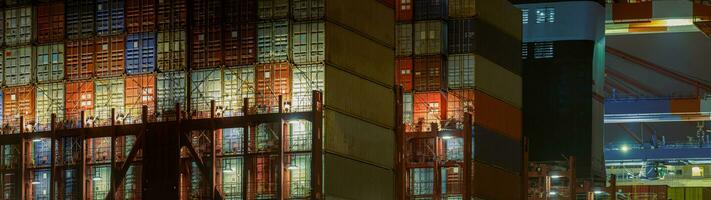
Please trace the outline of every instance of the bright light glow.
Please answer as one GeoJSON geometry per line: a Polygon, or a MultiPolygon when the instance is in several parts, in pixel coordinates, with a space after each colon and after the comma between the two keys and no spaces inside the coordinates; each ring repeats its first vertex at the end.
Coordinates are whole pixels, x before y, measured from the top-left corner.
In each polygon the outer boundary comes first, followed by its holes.
{"type": "Polygon", "coordinates": [[[36,138],[31,141],[35,142],[41,142],[41,139],[37,138],[36,138]]]}
{"type": "Polygon", "coordinates": [[[557,179],[563,177],[559,175],[551,175],[553,176],[549,176],[553,179],[557,179]]]}
{"type": "Polygon", "coordinates": [[[678,26],[689,26],[693,25],[693,20],[691,19],[667,19],[663,21],[665,21],[667,26],[669,27],[678,26]]]}
{"type": "Polygon", "coordinates": [[[447,140],[451,139],[454,137],[450,135],[445,135],[441,137],[442,139],[447,140]]]}
{"type": "Polygon", "coordinates": [[[696,166],[694,167],[692,167],[692,176],[695,177],[702,177],[704,176],[703,169],[703,168],[696,166]]]}
{"type": "Polygon", "coordinates": [[[38,181],[34,181],[30,183],[33,185],[38,185],[42,183],[38,181]]]}
{"type": "Polygon", "coordinates": [[[601,194],[604,192],[597,190],[593,192],[595,193],[593,194],[601,194]]]}
{"type": "Polygon", "coordinates": [[[297,165],[293,164],[290,165],[286,168],[289,170],[298,170],[299,168],[297,165]]]}
{"type": "Polygon", "coordinates": [[[551,196],[555,196],[557,193],[554,191],[550,191],[549,194],[551,196]]]}
{"type": "Polygon", "coordinates": [[[629,146],[625,145],[623,145],[620,150],[624,152],[628,152],[630,150],[629,146]]]}
{"type": "Polygon", "coordinates": [[[103,179],[100,177],[95,177],[91,180],[95,181],[99,181],[103,179]]]}

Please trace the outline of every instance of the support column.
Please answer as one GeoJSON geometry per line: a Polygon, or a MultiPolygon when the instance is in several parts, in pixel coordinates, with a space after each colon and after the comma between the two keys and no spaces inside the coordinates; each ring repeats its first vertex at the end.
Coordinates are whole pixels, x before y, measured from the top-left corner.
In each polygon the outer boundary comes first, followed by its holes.
{"type": "MultiPolygon", "coordinates": [[[[216,163],[217,165],[216,158],[216,135],[214,125],[214,120],[210,120],[210,126],[209,130],[211,140],[210,151],[211,156],[209,161],[210,163],[210,173],[208,176],[210,187],[210,192],[212,199],[216,199],[219,195],[216,186],[216,163]]],[[[215,119],[216,105],[215,100],[210,100],[210,119],[215,119]]]]}
{"type": "MultiPolygon", "coordinates": [[[[251,128],[250,125],[243,127],[243,134],[242,138],[243,146],[242,144],[243,149],[242,176],[242,182],[241,186],[242,190],[242,199],[248,199],[248,194],[249,190],[248,185],[250,173],[249,164],[251,160],[249,154],[249,141],[251,128]]],[[[248,98],[243,98],[243,110],[244,116],[249,116],[249,103],[248,98]]]]}
{"type": "Polygon", "coordinates": [[[322,135],[323,97],[321,91],[313,91],[312,96],[311,109],[312,115],[312,142],[311,177],[311,188],[312,186],[311,199],[314,200],[319,200],[323,199],[322,188],[323,158],[322,135]]]}
{"type": "Polygon", "coordinates": [[[464,152],[463,157],[464,157],[463,172],[463,176],[464,188],[462,196],[463,196],[463,199],[471,199],[473,194],[473,190],[472,173],[473,175],[472,163],[473,159],[472,158],[473,153],[472,150],[472,126],[473,122],[472,121],[472,117],[471,113],[464,113],[464,117],[463,144],[464,142],[463,148],[464,152]]]}
{"type": "Polygon", "coordinates": [[[56,132],[56,127],[55,129],[56,121],[56,114],[52,113],[51,115],[50,122],[50,174],[50,184],[49,182],[50,190],[50,199],[55,199],[55,195],[56,191],[55,187],[56,177],[56,166],[55,168],[56,162],[55,163],[56,158],[55,156],[56,152],[55,150],[56,144],[55,138],[56,132]]]}
{"type": "MultiPolygon", "coordinates": [[[[107,194],[109,195],[107,200],[112,200],[116,198],[116,193],[118,193],[118,190],[117,185],[119,184],[117,179],[116,181],[116,159],[115,161],[116,153],[116,142],[115,119],[115,108],[111,108],[111,117],[110,121],[111,131],[111,136],[110,140],[111,142],[110,151],[111,161],[110,166],[111,164],[110,170],[111,174],[110,175],[110,190],[115,194],[107,194]]],[[[130,163],[129,161],[125,161],[125,162],[130,163]]]]}
{"type": "Polygon", "coordinates": [[[431,124],[430,125],[432,134],[434,135],[434,145],[433,174],[433,186],[434,184],[433,191],[433,195],[432,199],[434,200],[438,200],[440,199],[441,191],[441,176],[439,168],[439,156],[440,144],[439,146],[440,141],[438,128],[437,124],[433,123],[431,124]]]}
{"type": "Polygon", "coordinates": [[[26,159],[26,155],[24,131],[24,117],[20,115],[19,124],[20,144],[18,145],[19,151],[19,157],[20,163],[18,167],[18,181],[15,181],[19,183],[20,183],[18,188],[19,190],[18,195],[22,200],[26,199],[25,195],[25,191],[27,191],[26,184],[27,184],[26,179],[26,172],[25,167],[26,159]]]}
{"type": "MultiPolygon", "coordinates": [[[[81,194],[77,194],[83,199],[86,199],[87,188],[86,169],[86,163],[85,159],[87,151],[86,146],[87,148],[85,137],[83,136],[79,136],[82,145],[81,150],[80,163],[78,163],[79,167],[78,168],[79,178],[81,190],[81,194]]],[[[80,111],[80,119],[79,128],[83,130],[84,126],[85,115],[84,111],[80,111]]]]}

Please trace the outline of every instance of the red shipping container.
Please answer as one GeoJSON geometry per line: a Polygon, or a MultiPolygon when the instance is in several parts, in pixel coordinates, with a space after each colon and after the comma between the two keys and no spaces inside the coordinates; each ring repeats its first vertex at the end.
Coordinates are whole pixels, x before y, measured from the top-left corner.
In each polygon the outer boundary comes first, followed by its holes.
{"type": "Polygon", "coordinates": [[[68,41],[65,45],[65,77],[70,80],[74,80],[85,79],[91,78],[93,74],[95,62],[95,51],[94,40],[90,39],[83,40],[68,41]]]}
{"type": "Polygon", "coordinates": [[[475,94],[476,100],[474,104],[475,111],[473,119],[475,125],[480,126],[501,134],[509,138],[519,141],[522,139],[522,113],[520,109],[508,104],[505,102],[489,95],[479,90],[475,90],[475,94]]]}
{"type": "Polygon", "coordinates": [[[222,44],[222,34],[220,26],[211,26],[209,27],[196,28],[191,31],[191,37],[192,37],[190,49],[190,55],[192,59],[190,67],[193,69],[214,68],[223,65],[222,44]]]}
{"type": "Polygon", "coordinates": [[[409,58],[400,58],[396,59],[396,76],[395,78],[396,84],[403,87],[404,92],[411,92],[413,88],[413,59],[408,57],[409,58]]]}
{"type": "Polygon", "coordinates": [[[423,91],[437,91],[447,87],[442,84],[446,83],[444,73],[443,74],[444,59],[440,56],[428,56],[424,57],[419,57],[414,59],[414,90],[422,92],[423,91]]]}
{"type": "Polygon", "coordinates": [[[157,7],[157,22],[159,30],[167,30],[182,29],[186,27],[187,21],[187,7],[186,0],[159,0],[157,7]]]}
{"type": "Polygon", "coordinates": [[[254,191],[248,194],[248,199],[257,199],[257,197],[275,197],[277,193],[277,184],[279,181],[279,166],[280,161],[279,161],[277,156],[263,155],[255,156],[255,157],[249,161],[250,169],[254,171],[249,173],[249,181],[250,191],[254,191]]]}
{"type": "Polygon", "coordinates": [[[156,12],[156,1],[152,0],[126,0],[125,8],[126,16],[126,29],[128,33],[148,32],[152,32],[155,30],[156,12]]]}
{"type": "MultiPolygon", "coordinates": [[[[10,87],[3,89],[3,124],[8,125],[13,129],[11,133],[19,133],[19,129],[16,127],[20,127],[19,120],[20,116],[22,116],[24,121],[24,125],[33,124],[35,119],[35,90],[34,86],[24,86],[20,87],[10,87]]],[[[24,131],[32,131],[27,129],[24,131]]]]}
{"type": "Polygon", "coordinates": [[[124,68],[125,64],[124,60],[125,44],[125,39],[122,34],[121,35],[113,36],[103,37],[97,38],[95,44],[96,53],[95,64],[95,71],[96,75],[100,77],[104,77],[122,75],[125,69],[124,68]]]}
{"type": "Polygon", "coordinates": [[[426,129],[430,128],[429,124],[434,123],[439,124],[441,121],[446,119],[447,97],[447,93],[439,91],[429,92],[414,93],[413,98],[413,109],[414,123],[418,124],[422,122],[422,126],[426,129]]]}
{"type": "Polygon", "coordinates": [[[47,3],[41,4],[36,7],[36,34],[38,43],[45,43],[58,42],[63,40],[65,35],[64,24],[65,13],[64,6],[64,2],[56,2],[52,3],[47,3]]]}
{"type": "Polygon", "coordinates": [[[94,85],[92,81],[80,81],[76,82],[72,82],[66,83],[65,90],[65,97],[66,105],[65,103],[66,110],[65,115],[65,119],[69,120],[69,123],[75,126],[80,122],[80,115],[81,111],[85,111],[85,119],[92,115],[94,107],[94,85]]]}
{"type": "Polygon", "coordinates": [[[291,66],[287,63],[273,63],[271,64],[266,64],[258,65],[256,69],[256,103],[260,112],[267,113],[278,112],[279,105],[278,100],[280,94],[282,97],[282,102],[284,103],[288,102],[290,98],[291,74],[291,66]]]}
{"type": "Polygon", "coordinates": [[[140,118],[142,110],[142,106],[146,105],[148,108],[148,114],[149,118],[155,115],[156,79],[155,75],[148,74],[146,75],[130,76],[126,77],[125,84],[125,102],[126,106],[125,111],[127,115],[132,118],[128,119],[132,123],[136,123],[140,122],[140,118]]]}
{"type": "Polygon", "coordinates": [[[257,46],[257,35],[256,24],[252,23],[243,24],[228,26],[224,27],[223,31],[224,59],[225,64],[229,67],[243,65],[248,65],[256,62],[257,46]]]}
{"type": "Polygon", "coordinates": [[[475,93],[474,90],[448,90],[447,107],[447,119],[454,119],[458,121],[464,121],[464,113],[469,112],[473,112],[474,110],[475,93]]]}
{"type": "Polygon", "coordinates": [[[412,20],[413,12],[413,4],[412,4],[414,0],[395,0],[396,2],[395,10],[396,12],[396,20],[399,21],[410,21],[412,20]]]}
{"type": "Polygon", "coordinates": [[[216,26],[222,24],[220,20],[220,12],[222,6],[220,1],[210,0],[193,0],[191,6],[190,6],[192,10],[190,18],[192,23],[191,26],[197,26],[201,27],[206,26],[216,26]]]}

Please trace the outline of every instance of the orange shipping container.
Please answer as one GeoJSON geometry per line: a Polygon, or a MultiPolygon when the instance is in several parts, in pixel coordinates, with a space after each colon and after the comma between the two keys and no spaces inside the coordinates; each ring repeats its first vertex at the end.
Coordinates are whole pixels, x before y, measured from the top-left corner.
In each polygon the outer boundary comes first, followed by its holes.
{"type": "Polygon", "coordinates": [[[695,98],[692,98],[688,99],[672,99],[670,102],[670,111],[673,113],[683,113],[696,112],[700,112],[700,106],[701,104],[700,99],[695,98]]]}
{"type": "Polygon", "coordinates": [[[87,79],[92,77],[94,69],[95,59],[95,50],[94,41],[90,39],[70,41],[65,44],[65,73],[66,73],[65,77],[70,80],[74,80],[87,79]]]}
{"type": "Polygon", "coordinates": [[[24,86],[22,87],[10,87],[3,90],[3,124],[6,124],[13,128],[13,133],[18,133],[19,131],[18,127],[20,126],[19,121],[20,116],[23,116],[24,124],[33,124],[35,119],[35,88],[32,86],[24,86]]]}
{"type": "Polygon", "coordinates": [[[66,115],[65,119],[69,120],[69,122],[72,126],[76,126],[80,120],[80,112],[85,110],[85,118],[91,117],[94,107],[94,85],[92,81],[80,81],[76,82],[70,82],[66,84],[65,89],[66,110],[65,115],[66,115]]]}
{"type": "Polygon", "coordinates": [[[126,7],[126,29],[128,33],[151,32],[155,30],[156,12],[156,1],[152,0],[127,0],[125,5],[126,7]]]}
{"type": "Polygon", "coordinates": [[[439,91],[429,92],[415,93],[413,96],[413,110],[414,122],[417,123],[422,122],[425,129],[426,130],[430,128],[429,123],[435,123],[439,124],[441,121],[446,119],[446,113],[445,111],[447,107],[447,94],[439,91]]]}
{"type": "Polygon", "coordinates": [[[96,67],[96,76],[102,77],[115,76],[123,74],[125,64],[124,60],[125,40],[122,34],[117,36],[101,37],[96,39],[95,45],[96,55],[95,61],[96,67]]]}
{"type": "Polygon", "coordinates": [[[474,90],[448,90],[447,107],[447,119],[454,119],[458,121],[463,121],[465,112],[474,112],[474,103],[475,99],[474,90]]]}
{"type": "Polygon", "coordinates": [[[474,105],[474,122],[475,124],[504,135],[509,138],[513,139],[520,142],[522,138],[522,114],[521,110],[489,95],[481,91],[476,90],[474,95],[476,99],[474,105]]]}
{"type": "Polygon", "coordinates": [[[155,115],[155,85],[156,79],[155,75],[149,75],[130,76],[126,78],[125,83],[125,102],[126,104],[125,111],[129,119],[127,119],[128,123],[139,123],[140,119],[142,106],[146,105],[148,108],[148,113],[149,117],[155,115]]]}
{"type": "Polygon", "coordinates": [[[476,181],[473,181],[473,188],[474,196],[484,199],[520,199],[520,194],[522,193],[521,182],[521,177],[517,175],[509,173],[501,169],[477,162],[474,162],[473,168],[473,177],[476,177],[476,181]]]}
{"type": "Polygon", "coordinates": [[[288,102],[290,98],[291,74],[291,67],[289,63],[274,63],[268,64],[258,65],[256,69],[256,102],[259,112],[264,112],[268,113],[277,112],[279,106],[278,99],[281,94],[283,103],[288,102]]]}
{"type": "Polygon", "coordinates": [[[397,73],[395,78],[397,86],[398,85],[404,86],[403,87],[403,92],[411,92],[413,88],[413,62],[412,58],[398,58],[400,59],[396,59],[397,73]]]}

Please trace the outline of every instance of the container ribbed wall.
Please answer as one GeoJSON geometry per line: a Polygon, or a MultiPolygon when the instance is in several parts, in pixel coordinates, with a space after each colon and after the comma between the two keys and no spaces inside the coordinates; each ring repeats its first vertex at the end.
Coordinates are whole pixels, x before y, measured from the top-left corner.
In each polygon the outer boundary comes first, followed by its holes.
{"type": "Polygon", "coordinates": [[[466,199],[471,197],[463,197],[465,187],[493,189],[489,185],[512,188],[505,195],[471,188],[473,198],[494,199],[516,199],[520,196],[519,179],[521,156],[521,82],[520,71],[509,69],[520,69],[519,53],[501,53],[507,50],[518,51],[516,47],[504,45],[494,47],[494,44],[520,43],[520,35],[510,35],[502,27],[520,27],[520,20],[492,19],[520,15],[511,13],[516,10],[507,0],[396,0],[395,18],[398,23],[395,30],[396,46],[395,83],[404,89],[402,114],[405,131],[406,162],[404,172],[409,179],[404,187],[405,199],[423,198],[466,199]],[[450,131],[460,132],[464,126],[463,121],[466,113],[472,114],[474,130],[470,139],[457,136],[443,137],[450,131]],[[464,151],[471,151],[475,167],[472,183],[464,184],[464,151]],[[437,168],[427,167],[443,160],[451,165],[437,168]],[[477,168],[497,174],[488,176],[477,175],[477,168]],[[464,140],[472,140],[473,150],[464,149],[464,140]],[[493,146],[506,149],[497,154],[492,151],[493,146]],[[433,131],[438,131],[435,136],[428,136],[433,131]],[[481,45],[482,41],[493,46],[481,45]],[[500,180],[493,181],[494,177],[500,177],[500,180]],[[433,151],[439,156],[434,158],[433,151]],[[508,63],[500,60],[511,60],[508,63]]]}
{"type": "MultiPolygon", "coordinates": [[[[68,128],[108,126],[114,110],[116,124],[140,124],[141,106],[147,106],[149,119],[159,121],[175,115],[175,106],[179,104],[185,116],[195,119],[210,117],[210,102],[214,100],[217,117],[281,112],[309,112],[312,108],[312,92],[326,90],[326,75],[347,78],[352,85],[366,84],[368,88],[358,92],[376,91],[387,100],[371,100],[384,110],[389,110],[389,85],[388,50],[394,43],[387,34],[392,30],[387,20],[379,20],[376,31],[351,18],[349,13],[343,16],[337,4],[351,4],[347,1],[331,3],[331,21],[325,21],[328,9],[325,0],[158,0],[100,0],[40,1],[14,1],[0,11],[1,70],[0,117],[10,130],[1,134],[18,133],[21,127],[27,132],[48,130],[52,114],[56,115],[57,125],[68,128]],[[360,46],[344,51],[335,48],[350,39],[358,40],[360,46]],[[24,127],[19,126],[19,115],[24,117],[24,127]],[[336,66],[351,70],[347,71],[337,70],[336,66]],[[326,52],[330,44],[333,53],[326,52]],[[245,111],[245,100],[249,106],[245,111]]],[[[284,124],[256,125],[258,130],[224,129],[218,139],[224,141],[252,136],[254,149],[235,147],[240,154],[220,154],[218,167],[234,166],[234,174],[223,173],[216,181],[227,199],[269,197],[277,194],[275,178],[282,174],[284,197],[294,199],[310,198],[311,124],[304,121],[289,121],[284,124]],[[272,155],[247,158],[244,153],[274,153],[274,139],[272,131],[284,132],[285,152],[282,162],[298,168],[281,172],[272,167],[281,162],[272,155]],[[242,164],[252,165],[256,172],[248,176],[249,182],[241,183],[242,164]],[[241,184],[271,184],[259,190],[242,191],[241,184]]],[[[76,198],[72,194],[85,192],[88,198],[104,198],[110,184],[110,144],[106,138],[83,139],[61,138],[56,141],[60,150],[57,162],[67,165],[80,163],[81,158],[75,155],[86,155],[85,173],[69,166],[52,172],[31,168],[21,179],[38,180],[39,184],[31,184],[29,198],[38,199],[50,198],[36,191],[49,187],[48,180],[36,177],[53,176],[65,183],[55,191],[66,199],[76,198]],[[87,177],[87,182],[82,184],[78,177],[87,177]]],[[[125,180],[118,187],[117,198],[141,198],[142,172],[148,167],[138,164],[129,168],[125,180]]],[[[392,117],[377,116],[363,104],[342,112],[379,120],[352,120],[339,126],[355,124],[372,128],[376,124],[381,133],[392,117]]],[[[369,12],[384,16],[391,11],[380,2],[373,0],[357,7],[359,13],[369,12]]],[[[117,159],[125,159],[135,138],[123,137],[116,138],[117,159]]],[[[197,195],[207,193],[198,190],[205,186],[198,173],[192,172],[184,179],[197,195]]],[[[31,157],[38,162],[47,160],[42,152],[47,149],[38,143],[31,157]]],[[[336,91],[350,86],[331,81],[336,91]]],[[[368,170],[386,174],[392,172],[368,166],[368,170]]],[[[204,143],[196,142],[199,151],[205,150],[204,143]]],[[[386,197],[391,191],[382,190],[380,196],[386,197]]],[[[359,143],[374,143],[360,138],[359,143]]],[[[372,154],[362,160],[374,160],[372,154]]],[[[378,161],[388,168],[391,163],[378,161]]],[[[415,25],[410,25],[411,39],[415,25]]],[[[346,154],[360,154],[361,149],[346,154]]],[[[388,181],[379,184],[389,187],[388,181]]],[[[332,195],[338,196],[335,188],[332,195]]]]}

